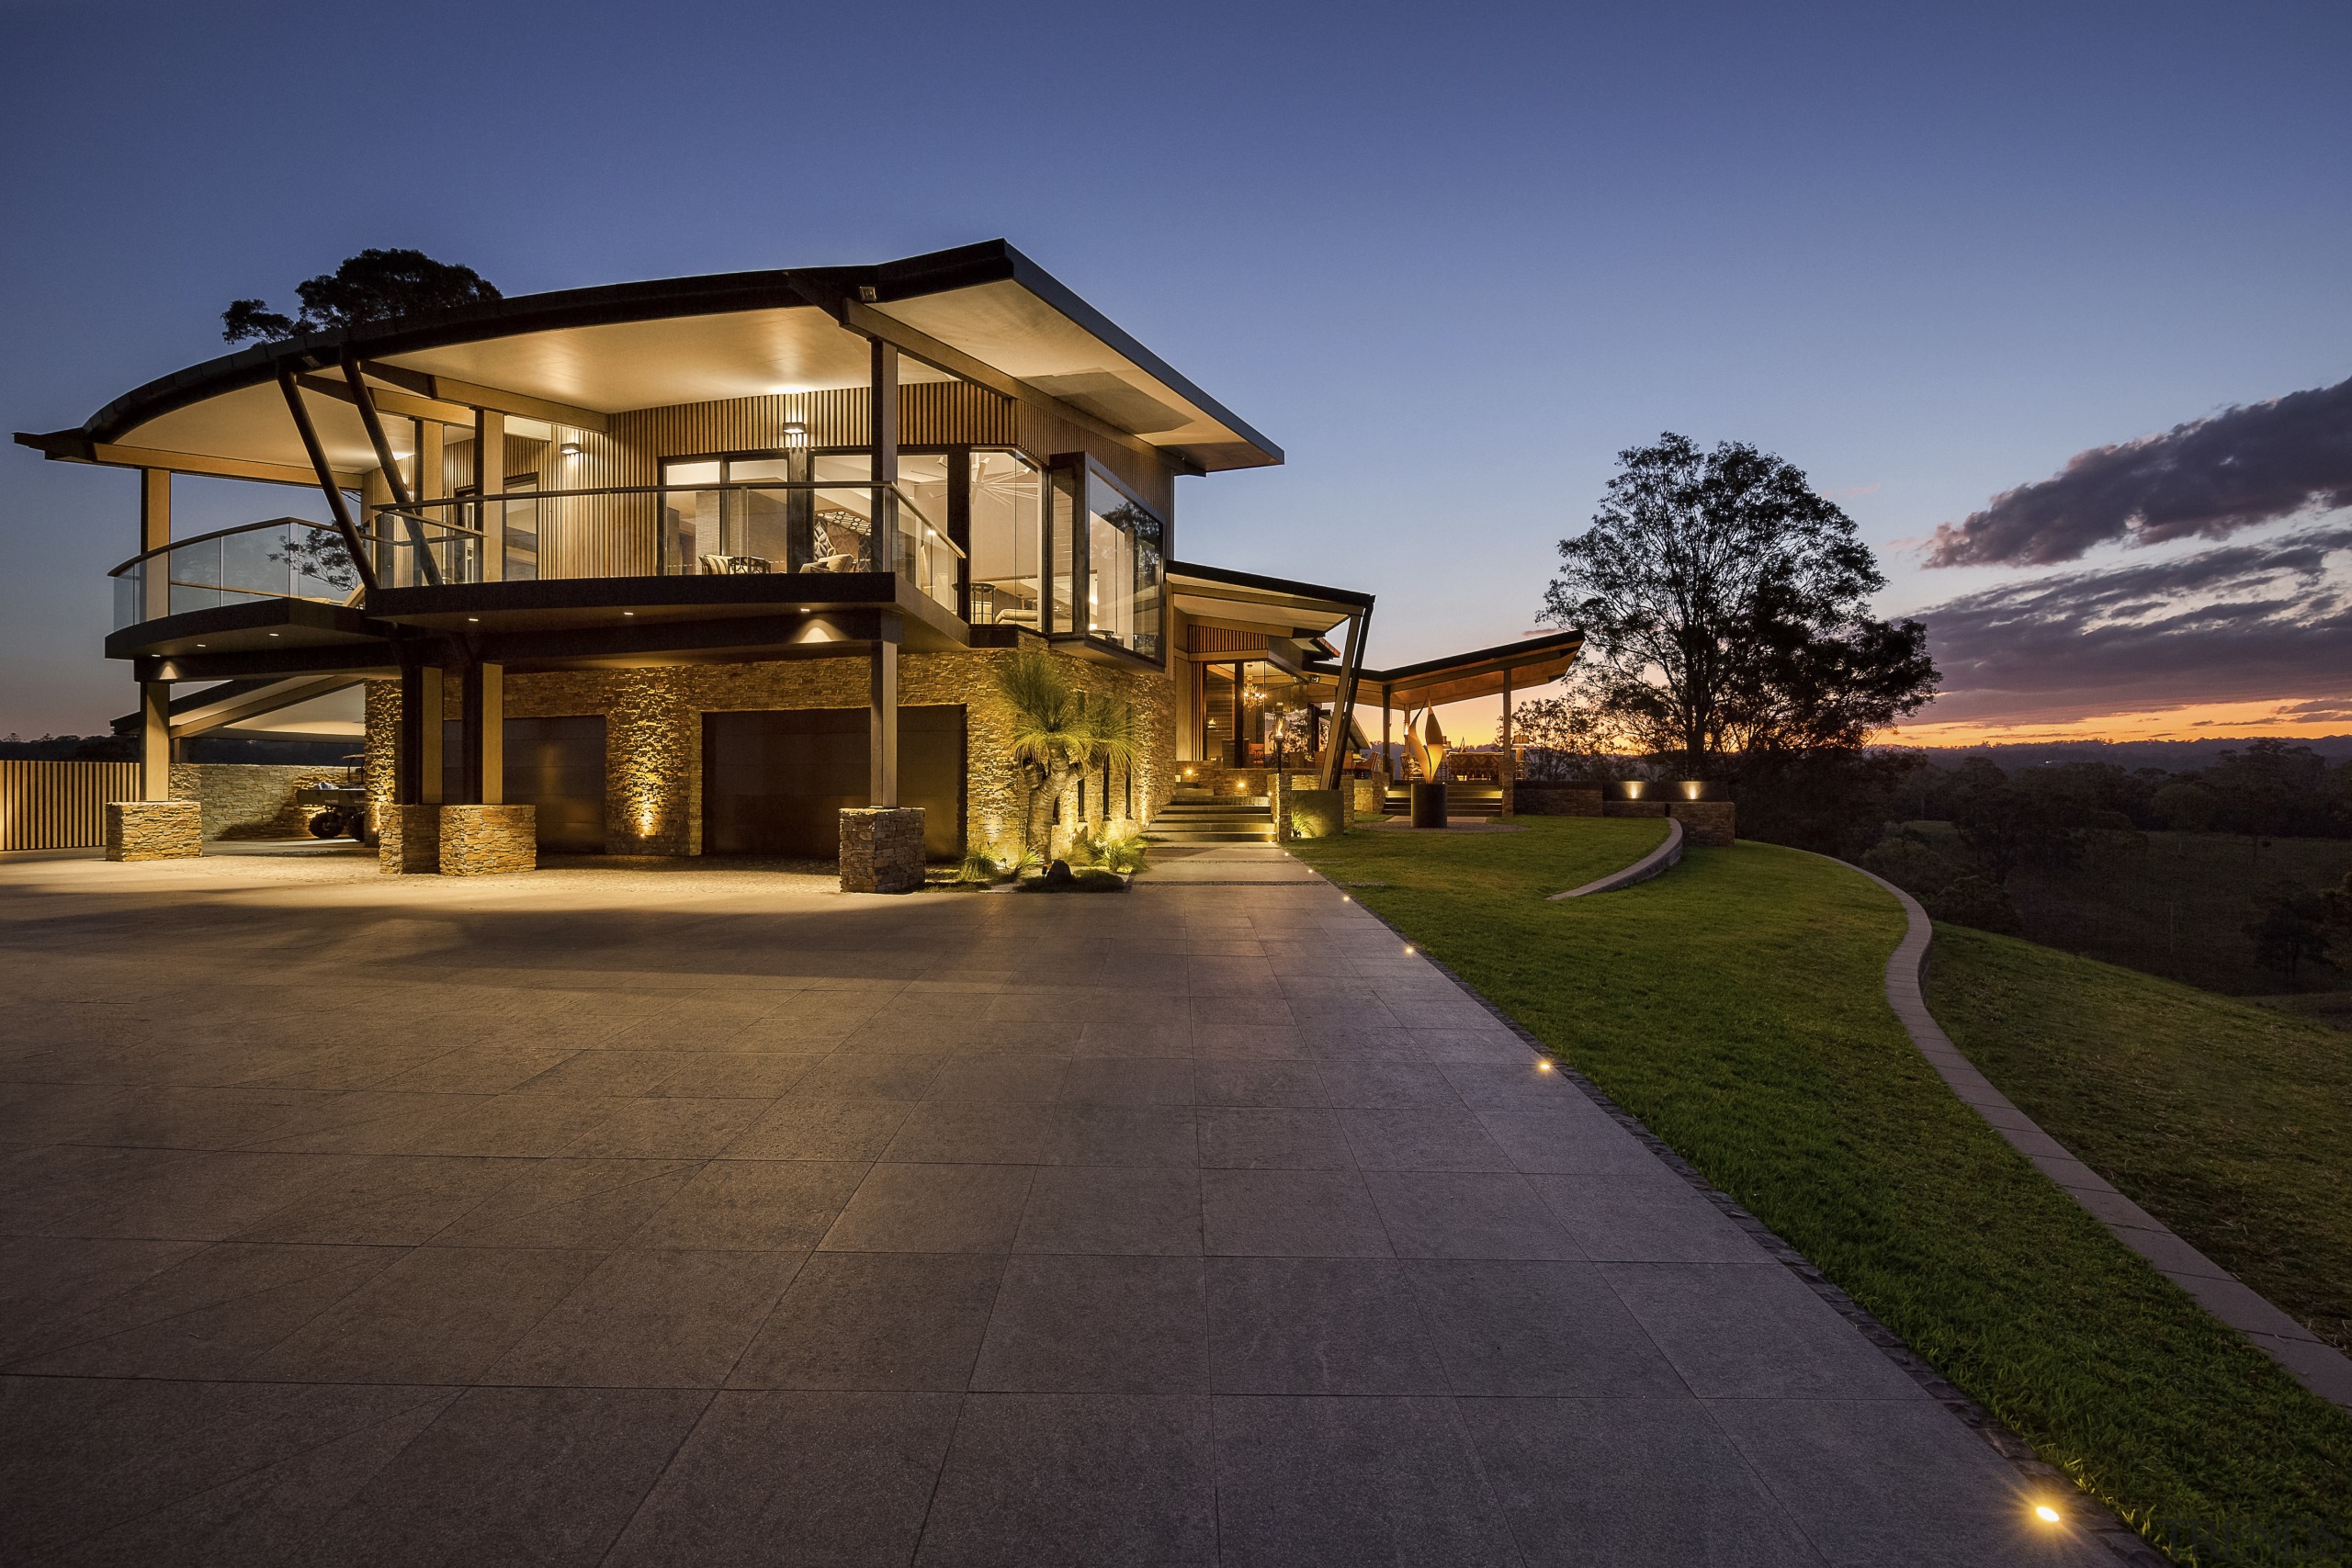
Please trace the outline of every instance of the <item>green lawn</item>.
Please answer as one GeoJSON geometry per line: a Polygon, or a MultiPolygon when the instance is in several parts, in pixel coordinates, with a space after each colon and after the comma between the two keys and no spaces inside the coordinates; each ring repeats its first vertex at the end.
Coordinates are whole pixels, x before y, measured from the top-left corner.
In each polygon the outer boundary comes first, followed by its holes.
{"type": "MultiPolygon", "coordinates": [[[[1544,897],[1633,859],[1656,840],[1654,823],[1537,817],[1521,834],[1455,835],[1358,832],[1295,848],[1511,1014],[1783,1236],[1954,1382],[2153,1538],[2176,1520],[2259,1522],[2352,1537],[2352,1416],[2318,1400],[2165,1282],[2044,1179],[1952,1096],[1910,1044],[1883,998],[1883,964],[1904,925],[1899,907],[1881,889],[1829,862],[1766,845],[1693,851],[1666,877],[1623,892],[1555,904],[1544,897]]],[[[2335,1553],[2230,1560],[2342,1562],[2335,1553]]]]}
{"type": "Polygon", "coordinates": [[[2338,1348],[2352,1352],[2352,1033],[2146,976],[1962,926],[1939,926],[1928,996],[1939,1021],[1983,1072],[2048,1132],[2201,1250],[2338,1348]]]}

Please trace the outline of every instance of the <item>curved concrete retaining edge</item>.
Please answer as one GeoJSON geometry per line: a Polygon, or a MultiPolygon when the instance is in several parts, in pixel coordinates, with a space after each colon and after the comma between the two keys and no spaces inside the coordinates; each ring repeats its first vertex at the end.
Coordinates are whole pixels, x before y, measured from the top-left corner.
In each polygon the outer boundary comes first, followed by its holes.
{"type": "Polygon", "coordinates": [[[1547,896],[1550,902],[1574,898],[1622,889],[1659,875],[1682,857],[1684,831],[1680,821],[1669,818],[1668,837],[1657,848],[1629,866],[1572,890],[1547,896]]]}
{"type": "Polygon", "coordinates": [[[1908,921],[1906,932],[1886,964],[1885,987],[1888,1001],[1914,1043],[1955,1094],[2091,1215],[2215,1316],[2247,1337],[2313,1393],[2352,1409],[2352,1361],[2206,1257],[2080,1161],[2000,1093],[1951,1043],[1925,1005],[1922,981],[1934,927],[1913,896],[1862,869],[1838,861],[1887,890],[1900,901],[1908,921]]]}

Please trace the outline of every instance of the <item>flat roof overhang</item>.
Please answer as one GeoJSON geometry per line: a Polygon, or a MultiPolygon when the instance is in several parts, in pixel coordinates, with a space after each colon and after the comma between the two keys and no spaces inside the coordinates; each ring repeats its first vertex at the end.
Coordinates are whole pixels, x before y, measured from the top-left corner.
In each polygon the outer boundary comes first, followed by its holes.
{"type": "MultiPolygon", "coordinates": [[[[1387,670],[1365,669],[1360,675],[1359,693],[1385,689],[1391,699],[1407,698],[1412,706],[1437,705],[1501,694],[1507,684],[1518,691],[1559,680],[1575,662],[1585,638],[1579,630],[1567,630],[1534,638],[1387,670]]],[[[1336,666],[1314,666],[1316,674],[1336,681],[1336,666]]]]}
{"type": "MultiPolygon", "coordinates": [[[[309,404],[332,469],[350,479],[379,466],[358,412],[334,389],[334,367],[346,353],[362,364],[387,413],[413,412],[462,425],[476,405],[576,428],[603,430],[607,414],[687,403],[868,384],[868,332],[902,338],[904,381],[968,378],[1076,411],[1197,472],[1281,463],[1282,451],[1004,241],[998,240],[875,265],[775,270],[650,281],[528,296],[250,347],[162,378],[115,400],[76,429],[16,438],[57,458],[169,468],[172,457],[252,468],[250,477],[311,483],[309,461],[276,383],[280,369],[327,373],[309,404]]],[[[388,421],[396,456],[411,456],[403,420],[388,421]]]]}
{"type": "Polygon", "coordinates": [[[1355,615],[1369,613],[1375,600],[1370,593],[1172,560],[1166,570],[1173,607],[1198,619],[1291,638],[1321,637],[1355,615]]]}

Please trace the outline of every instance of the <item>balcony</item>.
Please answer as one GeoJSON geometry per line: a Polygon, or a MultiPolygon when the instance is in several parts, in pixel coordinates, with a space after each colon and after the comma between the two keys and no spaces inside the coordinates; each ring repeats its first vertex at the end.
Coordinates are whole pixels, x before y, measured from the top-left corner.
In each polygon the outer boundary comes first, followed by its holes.
{"type": "Polygon", "coordinates": [[[564,579],[831,575],[894,572],[950,615],[961,618],[957,587],[965,552],[902,487],[882,484],[765,480],[683,487],[646,486],[506,492],[492,499],[465,496],[374,508],[364,534],[379,587],[396,589],[564,579]]]}
{"type": "Polygon", "coordinates": [[[285,517],[220,530],[146,552],[112,569],[114,631],[147,621],[237,604],[288,599],[340,606],[356,603],[358,580],[340,535],[331,526],[298,518],[285,517]]]}

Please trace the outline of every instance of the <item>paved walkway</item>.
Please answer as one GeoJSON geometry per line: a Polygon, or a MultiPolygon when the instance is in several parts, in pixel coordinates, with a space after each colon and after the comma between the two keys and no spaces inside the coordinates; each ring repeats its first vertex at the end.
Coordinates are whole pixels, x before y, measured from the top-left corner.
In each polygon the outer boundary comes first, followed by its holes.
{"type": "Polygon", "coordinates": [[[1382,926],[1324,884],[1159,886],[1125,895],[845,897],[788,874],[559,871],[469,882],[386,878],[331,855],[122,867],[72,861],[0,864],[0,1441],[8,1560],[76,1563],[1896,1564],[2109,1562],[2083,1538],[2035,1529],[2016,1472],[1783,1266],[1382,926]]]}

